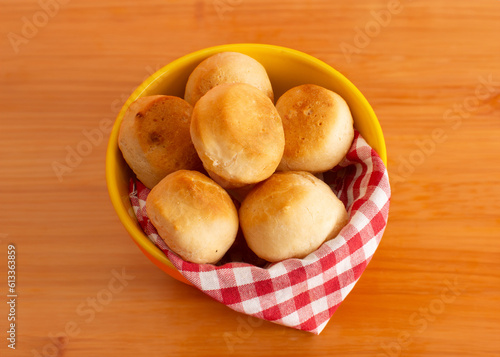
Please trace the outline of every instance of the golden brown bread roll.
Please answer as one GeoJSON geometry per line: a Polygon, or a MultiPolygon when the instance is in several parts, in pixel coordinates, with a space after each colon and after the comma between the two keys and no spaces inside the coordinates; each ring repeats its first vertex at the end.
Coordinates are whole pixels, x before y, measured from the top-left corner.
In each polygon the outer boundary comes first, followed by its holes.
{"type": "Polygon", "coordinates": [[[337,94],[325,88],[311,84],[297,86],[289,90],[279,98],[276,107],[282,119],[285,135],[285,149],[278,170],[301,170],[311,172],[323,172],[331,169],[339,163],[346,155],[352,143],[354,136],[353,120],[348,106],[344,99],[337,94]]]}
{"type": "Polygon", "coordinates": [[[263,92],[274,102],[274,96],[270,80],[264,67],[256,60],[244,54],[235,52],[222,52],[209,57],[199,64],[191,74],[187,82],[184,99],[194,106],[199,99],[212,88],[220,84],[229,83],[247,83],[259,89],[263,92]]]}
{"type": "Polygon", "coordinates": [[[196,263],[215,263],[221,259],[234,242],[238,231],[239,224],[237,211],[232,200],[226,191],[209,178],[197,171],[179,170],[169,175],[153,188],[147,197],[146,208],[148,217],[157,230],[160,236],[171,250],[175,252],[185,260],[196,263]]]}
{"type": "Polygon", "coordinates": [[[223,84],[213,88],[195,104],[191,122],[191,139],[205,168],[211,177],[223,187],[228,189],[241,187],[262,181],[270,176],[275,170],[281,159],[285,143],[283,129],[279,114],[270,99],[259,90],[249,84],[223,84]]]}
{"type": "Polygon", "coordinates": [[[241,227],[248,245],[259,257],[271,262],[275,262],[291,258],[303,258],[319,248],[323,242],[335,237],[348,222],[348,216],[343,204],[334,194],[328,185],[311,174],[306,172],[288,171],[273,174],[269,179],[256,185],[242,203],[239,213],[241,227]]]}
{"type": "Polygon", "coordinates": [[[180,169],[194,169],[201,168],[201,163],[191,141],[189,129],[192,110],[192,106],[181,98],[162,95],[157,95],[139,98],[131,104],[124,115],[119,134],[118,143],[125,160],[141,182],[149,188],[153,188],[158,182],[170,173],[180,169]]]}

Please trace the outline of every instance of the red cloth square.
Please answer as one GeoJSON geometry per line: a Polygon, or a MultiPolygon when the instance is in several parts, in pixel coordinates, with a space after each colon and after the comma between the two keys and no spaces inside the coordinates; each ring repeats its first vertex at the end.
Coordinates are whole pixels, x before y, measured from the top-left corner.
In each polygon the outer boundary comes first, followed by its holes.
{"type": "Polygon", "coordinates": [[[352,145],[345,159],[336,167],[323,175],[326,182],[345,205],[351,220],[336,237],[323,244],[319,249],[303,259],[290,259],[261,268],[247,263],[229,263],[219,266],[208,264],[195,264],[184,261],[169,249],[161,239],[147,217],[145,203],[149,190],[138,181],[132,181],[130,188],[130,199],[139,223],[149,239],[157,245],[183,276],[204,293],[237,311],[290,327],[319,334],[362,274],[378,246],[387,223],[391,193],[387,171],[381,159],[369,146],[357,131],[352,145]]]}

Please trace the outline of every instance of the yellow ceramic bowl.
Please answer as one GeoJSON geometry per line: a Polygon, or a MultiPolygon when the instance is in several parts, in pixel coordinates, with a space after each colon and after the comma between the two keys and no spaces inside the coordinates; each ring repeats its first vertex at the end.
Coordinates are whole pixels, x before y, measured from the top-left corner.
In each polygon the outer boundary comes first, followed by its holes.
{"type": "Polygon", "coordinates": [[[336,92],[346,100],[352,112],[356,128],[387,164],[386,148],[382,131],[376,116],[370,105],[363,95],[347,78],[325,63],[307,54],[294,50],[277,46],[258,44],[233,44],[213,47],[205,49],[189,54],[170,63],[152,75],[133,92],[126,102],[118,115],[111,134],[107,150],[106,165],[106,176],[108,188],[112,203],[121,221],[134,241],[142,251],[154,264],[173,277],[181,281],[188,283],[165,256],[146,236],[138,225],[128,197],[128,185],[132,173],[123,159],[117,143],[119,128],[124,114],[129,105],[139,97],[160,94],[173,95],[183,97],[186,82],[193,69],[204,59],[218,52],[231,51],[244,53],[259,61],[266,69],[271,80],[276,100],[280,97],[285,91],[297,85],[310,83],[320,85],[336,92]]]}

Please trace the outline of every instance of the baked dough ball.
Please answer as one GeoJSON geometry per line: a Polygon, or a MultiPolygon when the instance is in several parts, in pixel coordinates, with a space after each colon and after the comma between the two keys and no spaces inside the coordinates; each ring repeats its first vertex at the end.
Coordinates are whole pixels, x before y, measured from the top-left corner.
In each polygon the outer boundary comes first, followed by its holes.
{"type": "Polygon", "coordinates": [[[259,182],[269,177],[276,169],[282,157],[285,141],[281,119],[271,100],[259,90],[248,84],[223,84],[213,88],[195,104],[191,121],[191,139],[205,168],[211,177],[224,188],[231,189],[259,182]]]}
{"type": "Polygon", "coordinates": [[[248,245],[259,257],[271,262],[276,262],[291,258],[303,258],[319,248],[323,242],[335,237],[348,222],[348,216],[343,204],[334,194],[328,185],[311,174],[306,172],[288,171],[274,174],[267,180],[255,186],[242,203],[239,213],[241,227],[248,245]]]}
{"type": "Polygon", "coordinates": [[[278,170],[301,170],[311,172],[323,172],[331,169],[339,163],[346,155],[352,143],[354,136],[353,120],[348,106],[343,98],[337,94],[325,88],[310,83],[292,88],[282,95],[277,102],[276,107],[282,119],[285,135],[285,150],[278,170]]]}
{"type": "Polygon", "coordinates": [[[147,197],[146,208],[148,217],[157,230],[160,236],[171,250],[175,252],[185,260],[195,263],[215,263],[221,259],[234,242],[237,234],[239,225],[237,211],[229,195],[211,179],[197,171],[180,170],[169,175],[153,188],[147,197]]]}
{"type": "Polygon", "coordinates": [[[212,88],[220,84],[227,83],[247,83],[259,89],[274,102],[274,96],[270,80],[264,67],[256,60],[244,54],[235,52],[222,52],[209,57],[199,64],[191,74],[187,82],[185,92],[185,100],[194,106],[197,101],[212,88]]]}
{"type": "Polygon", "coordinates": [[[119,134],[118,143],[125,160],[141,182],[149,188],[153,188],[159,181],[172,172],[181,169],[196,169],[202,166],[192,143],[189,130],[192,111],[192,106],[181,98],[177,97],[160,95],[139,98],[131,104],[124,115],[119,134]]]}

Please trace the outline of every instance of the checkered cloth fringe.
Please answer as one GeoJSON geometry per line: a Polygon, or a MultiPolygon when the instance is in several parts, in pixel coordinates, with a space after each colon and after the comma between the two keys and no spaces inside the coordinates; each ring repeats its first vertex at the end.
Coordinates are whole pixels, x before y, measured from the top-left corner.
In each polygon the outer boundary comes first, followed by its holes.
{"type": "Polygon", "coordinates": [[[321,332],[333,314],[357,282],[375,252],[380,241],[387,223],[390,197],[390,189],[387,171],[381,159],[356,131],[355,139],[345,159],[331,171],[324,173],[324,180],[346,206],[350,220],[337,237],[323,244],[320,248],[303,259],[289,259],[278,263],[268,264],[262,268],[248,263],[233,262],[218,266],[210,264],[196,264],[185,261],[167,247],[146,216],[145,202],[149,191],[141,182],[132,180],[130,188],[130,198],[139,223],[146,234],[163,252],[184,277],[204,293],[234,310],[276,323],[317,334],[321,332]]]}

